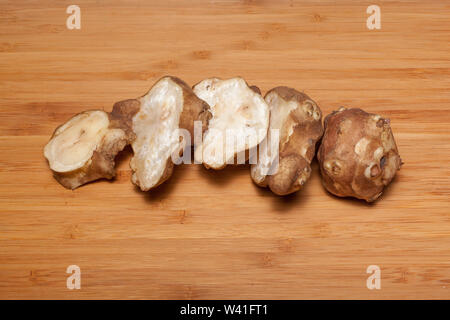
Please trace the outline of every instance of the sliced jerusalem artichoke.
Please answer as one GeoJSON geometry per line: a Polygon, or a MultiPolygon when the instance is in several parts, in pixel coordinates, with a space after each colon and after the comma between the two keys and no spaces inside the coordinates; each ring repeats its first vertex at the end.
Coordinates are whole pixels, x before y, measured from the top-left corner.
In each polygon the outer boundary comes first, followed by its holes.
{"type": "Polygon", "coordinates": [[[192,138],[194,137],[194,121],[201,121],[204,129],[208,126],[208,121],[211,116],[207,103],[197,97],[186,83],[176,77],[162,77],[150,90],[147,94],[137,100],[140,106],[138,111],[132,120],[132,128],[137,137],[132,143],[134,155],[129,165],[133,171],[132,182],[138,186],[144,191],[151,189],[161,184],[171,176],[174,164],[172,160],[172,155],[181,156],[188,141],[180,137],[181,129],[187,130],[192,138]]]}
{"type": "Polygon", "coordinates": [[[172,155],[181,155],[187,142],[179,135],[184,133],[180,129],[185,129],[193,138],[194,130],[194,121],[201,121],[202,127],[206,128],[210,117],[209,106],[195,95],[190,87],[180,79],[173,77],[164,77],[157,82],[146,95],[140,98],[121,101],[115,104],[111,113],[98,110],[87,111],[74,116],[68,121],[56,129],[51,139],[44,149],[44,154],[47,159],[56,179],[66,188],[74,189],[86,183],[102,178],[110,179],[114,177],[114,157],[128,144],[132,144],[134,155],[130,163],[133,172],[132,181],[144,191],[154,188],[169,178],[173,169],[172,155]]]}
{"type": "Polygon", "coordinates": [[[212,116],[207,130],[204,135],[202,143],[196,147],[195,154],[195,158],[196,162],[203,163],[206,168],[221,169],[228,164],[233,164],[236,159],[238,163],[245,162],[245,152],[256,147],[265,137],[267,133],[269,114],[268,106],[260,94],[259,89],[255,87],[249,87],[247,83],[241,78],[238,77],[226,80],[215,78],[206,79],[194,86],[193,90],[197,96],[205,101],[210,105],[212,116]]]}
{"type": "Polygon", "coordinates": [[[341,197],[354,197],[370,202],[375,201],[382,194],[384,187],[391,182],[402,163],[398,151],[390,126],[390,121],[378,115],[368,113],[358,108],[348,109],[342,107],[325,118],[325,132],[318,153],[318,158],[324,187],[331,193],[341,197]]]}
{"type": "Polygon", "coordinates": [[[270,123],[267,138],[259,145],[258,162],[251,166],[251,175],[254,182],[261,187],[269,187],[271,191],[278,195],[286,195],[299,190],[309,178],[311,171],[310,164],[315,154],[315,144],[321,138],[323,131],[321,110],[316,103],[305,94],[288,87],[276,87],[268,92],[264,97],[270,109],[270,123]]]}
{"type": "Polygon", "coordinates": [[[134,139],[134,134],[131,129],[130,115],[137,110],[130,105],[120,107],[116,106],[111,114],[98,110],[87,111],[76,115],[56,129],[52,137],[43,150],[56,180],[66,188],[74,189],[86,183],[102,178],[112,179],[115,175],[114,162],[115,155],[134,139]]]}

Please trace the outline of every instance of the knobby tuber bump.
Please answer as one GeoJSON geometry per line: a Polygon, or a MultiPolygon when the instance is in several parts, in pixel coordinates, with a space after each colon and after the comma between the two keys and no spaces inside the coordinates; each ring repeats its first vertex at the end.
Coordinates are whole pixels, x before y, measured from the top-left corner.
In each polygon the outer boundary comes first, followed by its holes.
{"type": "Polygon", "coordinates": [[[241,78],[238,77],[226,80],[221,80],[217,78],[205,79],[193,87],[195,94],[210,105],[212,116],[207,130],[204,135],[202,143],[197,146],[194,156],[197,163],[203,163],[206,168],[220,169],[224,168],[227,164],[232,164],[238,155],[244,155],[245,159],[245,152],[254,148],[264,139],[267,132],[269,117],[269,111],[266,103],[260,93],[259,89],[255,86],[249,87],[247,83],[241,78]]]}
{"type": "Polygon", "coordinates": [[[174,165],[172,159],[173,154],[182,154],[187,141],[177,133],[177,129],[184,129],[188,131],[191,137],[194,137],[194,121],[201,121],[203,130],[207,127],[211,115],[208,104],[198,98],[186,83],[176,77],[162,77],[150,90],[147,94],[137,100],[140,106],[138,113],[132,118],[132,128],[137,137],[132,143],[134,155],[129,164],[133,172],[132,182],[141,188],[141,190],[146,191],[159,185],[171,176],[174,165]]]}
{"type": "Polygon", "coordinates": [[[270,121],[268,134],[265,141],[260,144],[258,163],[251,166],[251,177],[256,184],[263,187],[269,187],[272,192],[279,195],[285,195],[300,190],[309,178],[311,171],[310,164],[315,154],[316,143],[323,134],[322,117],[321,111],[317,104],[305,94],[288,87],[277,87],[266,93],[265,98],[270,110],[270,121]],[[270,146],[276,140],[275,132],[278,138],[278,148],[270,146]]]}
{"type": "Polygon", "coordinates": [[[378,115],[368,113],[360,109],[351,109],[341,108],[326,117],[324,122],[325,130],[318,153],[318,157],[323,184],[330,193],[342,197],[353,197],[365,200],[369,202],[375,201],[382,194],[384,187],[391,182],[402,163],[398,151],[390,126],[390,121],[378,115]]]}

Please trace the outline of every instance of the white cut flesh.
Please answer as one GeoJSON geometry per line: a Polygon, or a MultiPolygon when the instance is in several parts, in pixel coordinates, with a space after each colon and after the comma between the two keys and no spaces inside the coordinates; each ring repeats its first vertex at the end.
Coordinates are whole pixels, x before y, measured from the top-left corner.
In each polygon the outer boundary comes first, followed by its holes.
{"type": "Polygon", "coordinates": [[[292,111],[299,107],[299,104],[295,101],[286,101],[275,92],[270,92],[265,98],[270,110],[270,123],[268,133],[266,139],[260,144],[259,148],[258,161],[256,165],[252,165],[251,170],[251,175],[254,181],[258,184],[262,183],[267,175],[272,175],[276,173],[278,169],[279,145],[281,144],[279,140],[281,138],[286,141],[288,141],[294,130],[293,124],[288,128],[285,127],[285,123],[292,111]]]}
{"type": "Polygon", "coordinates": [[[183,110],[183,92],[181,87],[169,78],[163,78],[144,96],[140,100],[141,105],[140,110],[133,118],[132,125],[136,138],[132,145],[134,155],[130,164],[133,171],[132,181],[136,184],[140,186],[143,191],[148,190],[158,184],[166,168],[168,160],[171,161],[172,154],[178,153],[182,150],[183,146],[179,138],[179,124],[180,116],[183,110]]]}
{"type": "Polygon", "coordinates": [[[109,119],[107,113],[97,110],[95,111],[87,111],[77,115],[72,118],[56,130],[53,137],[44,148],[44,156],[48,159],[50,167],[53,171],[63,173],[72,171],[83,167],[91,158],[94,152],[98,147],[108,131],[109,123],[109,119]]]}
{"type": "Polygon", "coordinates": [[[209,122],[209,126],[204,135],[202,143],[195,149],[195,161],[202,162],[208,167],[219,169],[233,162],[235,155],[255,147],[266,137],[269,118],[269,112],[268,107],[261,95],[250,89],[245,81],[240,78],[234,78],[226,80],[222,80],[215,78],[204,80],[195,86],[193,90],[199,98],[207,102],[211,108],[212,117],[209,122]]]}

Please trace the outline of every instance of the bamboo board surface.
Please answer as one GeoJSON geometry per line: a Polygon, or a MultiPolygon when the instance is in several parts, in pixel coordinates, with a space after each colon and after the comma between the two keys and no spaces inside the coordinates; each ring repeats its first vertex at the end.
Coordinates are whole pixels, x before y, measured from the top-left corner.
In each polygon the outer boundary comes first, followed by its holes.
{"type": "Polygon", "coordinates": [[[81,30],[66,29],[68,1],[8,1],[0,0],[0,298],[59,299],[104,298],[193,299],[265,298],[270,299],[334,298],[450,299],[450,19],[450,1],[377,1],[381,9],[381,30],[368,30],[366,9],[372,2],[332,1],[75,1],[81,7],[81,30]],[[98,108],[110,111],[114,102],[143,95],[157,79],[166,74],[175,75],[192,84],[211,76],[226,78],[239,75],[265,92],[274,86],[285,85],[302,90],[317,101],[325,115],[342,105],[360,108],[389,117],[404,165],[380,201],[373,204],[330,196],[321,186],[317,163],[313,163],[313,176],[303,191],[282,199],[252,184],[247,166],[231,167],[213,173],[196,164],[177,167],[171,179],[154,192],[142,193],[130,183],[129,150],[118,156],[116,180],[95,182],[73,191],[66,190],[53,179],[42,152],[54,128],[79,111],[98,108]],[[378,265],[381,270],[381,290],[369,290],[366,286],[368,265],[378,265]],[[81,270],[81,290],[67,290],[67,266],[78,265],[81,270]]]}

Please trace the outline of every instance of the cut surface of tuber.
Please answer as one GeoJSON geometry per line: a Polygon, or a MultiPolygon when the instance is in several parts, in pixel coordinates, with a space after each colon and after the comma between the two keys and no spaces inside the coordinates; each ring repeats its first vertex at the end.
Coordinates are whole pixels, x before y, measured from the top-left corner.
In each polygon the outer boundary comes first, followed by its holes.
{"type": "Polygon", "coordinates": [[[206,168],[220,169],[224,168],[227,164],[233,164],[237,155],[243,155],[245,151],[256,147],[265,137],[267,133],[269,114],[268,106],[258,91],[257,87],[249,87],[247,83],[240,77],[225,80],[221,80],[217,78],[206,79],[195,85],[193,89],[196,95],[208,103],[211,108],[212,117],[209,122],[209,125],[204,135],[202,143],[198,145],[195,151],[195,160],[204,164],[206,168]]]}
{"type": "Polygon", "coordinates": [[[70,189],[74,189],[83,184],[102,178],[112,179],[115,174],[114,167],[114,156],[120,151],[133,139],[133,135],[127,127],[126,121],[120,120],[120,115],[116,113],[116,117],[113,121],[109,114],[100,110],[91,110],[76,115],[60,126],[55,131],[52,137],[45,147],[44,154],[55,177],[63,186],[70,189]]]}
{"type": "Polygon", "coordinates": [[[194,121],[202,121],[202,126],[206,127],[209,116],[209,106],[203,101],[196,97],[191,88],[178,78],[168,76],[159,80],[150,90],[147,94],[139,98],[140,108],[132,120],[132,127],[136,137],[132,144],[134,155],[130,163],[130,167],[133,171],[132,182],[141,188],[141,190],[146,191],[159,185],[171,176],[174,164],[172,159],[182,154],[187,142],[183,137],[182,128],[189,133],[189,139],[193,138],[194,121]]]}
{"type": "Polygon", "coordinates": [[[91,158],[93,154],[108,131],[109,121],[107,113],[102,111],[88,111],[77,115],[61,126],[57,128],[52,139],[45,147],[45,155],[50,161],[50,168],[55,171],[60,172],[68,172],[83,167],[91,158]]]}

